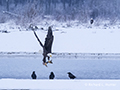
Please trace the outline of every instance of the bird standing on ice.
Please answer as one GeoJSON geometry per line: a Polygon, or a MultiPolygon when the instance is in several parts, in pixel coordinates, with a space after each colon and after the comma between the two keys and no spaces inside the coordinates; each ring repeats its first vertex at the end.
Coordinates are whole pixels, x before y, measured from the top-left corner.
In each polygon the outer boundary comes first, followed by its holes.
{"type": "Polygon", "coordinates": [[[72,79],[77,78],[70,72],[67,73],[69,78],[72,79]]]}
{"type": "Polygon", "coordinates": [[[36,76],[35,71],[33,71],[32,76],[31,74],[32,79],[36,79],[37,78],[37,74],[36,76]]]}
{"type": "Polygon", "coordinates": [[[52,71],[49,76],[49,79],[54,79],[55,77],[54,73],[52,71]]]}

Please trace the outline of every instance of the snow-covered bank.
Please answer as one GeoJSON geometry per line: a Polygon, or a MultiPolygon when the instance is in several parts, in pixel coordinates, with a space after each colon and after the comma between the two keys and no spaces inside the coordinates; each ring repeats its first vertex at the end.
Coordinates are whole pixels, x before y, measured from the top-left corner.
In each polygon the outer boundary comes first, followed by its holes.
{"type": "MultiPolygon", "coordinates": [[[[53,32],[54,36],[53,49],[52,47],[53,53],[60,53],[120,53],[120,47],[119,49],[120,41],[119,42],[120,35],[120,30],[118,29],[98,29],[92,28],[88,29],[72,28],[61,28],[63,29],[58,28],[62,31],[55,31],[53,32]]],[[[33,32],[31,31],[15,31],[17,32],[5,33],[0,33],[0,52],[41,52],[42,54],[42,48],[40,47],[38,42],[34,36],[33,32]]],[[[40,30],[36,32],[43,43],[46,36],[47,31],[40,31],[40,30]]]]}
{"type": "Polygon", "coordinates": [[[29,80],[15,79],[1,79],[0,82],[0,89],[31,89],[46,90],[119,90],[120,86],[120,81],[118,80],[31,80],[27,79],[29,80]]]}

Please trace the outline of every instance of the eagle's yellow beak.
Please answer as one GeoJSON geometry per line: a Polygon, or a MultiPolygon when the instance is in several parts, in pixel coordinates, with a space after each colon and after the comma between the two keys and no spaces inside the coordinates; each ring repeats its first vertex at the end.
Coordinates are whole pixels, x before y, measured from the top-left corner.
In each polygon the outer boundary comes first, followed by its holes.
{"type": "Polygon", "coordinates": [[[52,57],[52,55],[49,56],[52,57]]]}

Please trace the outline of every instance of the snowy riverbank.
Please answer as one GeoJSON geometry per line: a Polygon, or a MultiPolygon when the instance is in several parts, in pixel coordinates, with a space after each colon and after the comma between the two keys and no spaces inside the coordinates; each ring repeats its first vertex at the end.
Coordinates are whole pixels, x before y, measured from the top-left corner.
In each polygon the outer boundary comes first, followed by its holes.
{"type": "Polygon", "coordinates": [[[0,89],[19,89],[19,90],[21,89],[36,90],[34,89],[39,90],[119,90],[120,86],[120,81],[116,80],[24,80],[16,79],[18,80],[14,79],[3,79],[1,80],[0,81],[0,89]]]}
{"type": "MultiPolygon", "coordinates": [[[[120,53],[120,49],[119,47],[120,43],[119,39],[120,35],[120,30],[118,29],[96,29],[92,28],[88,29],[70,28],[62,28],[61,31],[55,31],[53,32],[54,36],[53,48],[52,49],[53,53],[120,53]]],[[[33,32],[31,31],[15,31],[17,32],[5,33],[0,33],[0,52],[38,52],[42,53],[42,48],[40,47],[38,42],[34,36],[33,32]]],[[[42,42],[44,43],[44,38],[45,40],[46,34],[47,32],[45,31],[38,30],[37,33],[42,42]]]]}

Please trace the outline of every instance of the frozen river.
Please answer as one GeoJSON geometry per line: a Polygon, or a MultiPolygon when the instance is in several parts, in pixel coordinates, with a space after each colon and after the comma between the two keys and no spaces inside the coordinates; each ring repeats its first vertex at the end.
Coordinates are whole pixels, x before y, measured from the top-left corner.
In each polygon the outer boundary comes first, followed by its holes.
{"type": "Polygon", "coordinates": [[[55,76],[55,79],[69,79],[67,73],[68,72],[72,72],[77,78],[75,79],[120,79],[120,60],[81,60],[73,58],[73,59],[62,58],[56,59],[58,58],[53,58],[53,64],[48,64],[48,67],[43,66],[42,63],[42,58],[28,58],[10,57],[1,57],[0,60],[0,79],[3,78],[23,79],[31,79],[32,70],[33,71],[35,71],[38,79],[48,79],[49,75],[51,71],[54,72],[55,76]]]}

